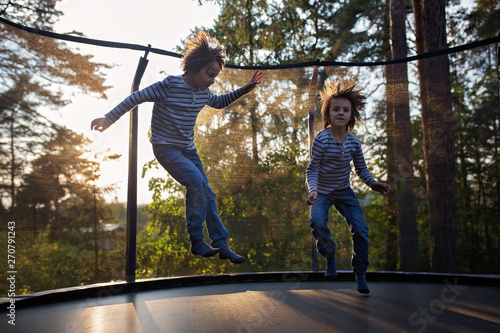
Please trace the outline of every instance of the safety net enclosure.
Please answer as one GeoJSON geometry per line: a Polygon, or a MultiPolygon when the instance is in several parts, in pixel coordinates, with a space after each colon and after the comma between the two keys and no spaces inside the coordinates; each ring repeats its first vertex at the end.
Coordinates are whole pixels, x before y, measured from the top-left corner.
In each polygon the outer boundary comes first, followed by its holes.
{"type": "MultiPolygon", "coordinates": [[[[434,225],[430,221],[440,216],[451,223],[457,239],[458,273],[497,274],[500,269],[500,237],[499,102],[498,70],[495,58],[498,39],[439,55],[390,64],[312,63],[270,67],[226,66],[210,90],[221,95],[243,85],[257,68],[264,71],[263,81],[256,90],[223,110],[205,108],[197,119],[195,141],[211,185],[216,194],[219,213],[230,234],[230,246],[245,257],[245,263],[237,266],[217,258],[202,258],[191,255],[185,227],[184,191],[155,161],[148,140],[152,104],[141,104],[138,113],[138,201],[135,254],[137,279],[208,274],[324,270],[324,259],[316,257],[309,224],[309,208],[306,204],[305,170],[308,164],[311,139],[323,128],[318,93],[326,79],[348,78],[357,80],[369,98],[363,120],[352,130],[362,143],[367,164],[374,178],[390,183],[395,190],[388,198],[372,191],[353,173],[352,186],[361,202],[370,232],[370,271],[395,271],[401,269],[400,255],[406,244],[399,241],[405,235],[399,229],[401,221],[414,221],[405,230],[414,230],[417,236],[415,260],[420,271],[430,271],[432,253],[434,225]],[[416,63],[432,65],[436,57],[449,57],[449,89],[431,81],[423,98],[416,63]],[[394,79],[395,66],[407,66],[408,82],[401,82],[394,79]],[[453,200],[452,211],[439,210],[439,200],[453,200]],[[451,178],[454,187],[435,190],[451,178]],[[444,90],[450,94],[443,105],[438,97],[444,90]],[[401,204],[412,208],[405,217],[401,204]],[[408,119],[400,118],[406,104],[408,119]],[[449,197],[436,197],[436,193],[448,193],[449,197]]],[[[90,121],[108,111],[129,94],[138,60],[146,52],[149,62],[140,85],[141,89],[171,74],[180,74],[178,58],[142,49],[138,51],[108,48],[107,52],[132,60],[121,66],[100,66],[106,75],[121,78],[118,86],[101,92],[83,84],[84,96],[73,87],[43,81],[48,93],[30,91],[31,82],[44,80],[47,69],[36,65],[42,60],[20,48],[16,52],[33,62],[30,77],[21,76],[11,89],[0,90],[2,182],[2,221],[16,222],[0,234],[2,244],[7,244],[15,231],[15,263],[17,295],[125,279],[127,237],[126,202],[129,151],[128,115],[102,134],[89,131],[90,121]],[[56,95],[62,99],[51,104],[35,99],[56,95]]],[[[343,218],[332,208],[329,221],[337,247],[337,268],[342,271],[351,269],[351,236],[343,218]]],[[[54,50],[53,38],[33,35],[28,39],[41,49],[54,50]]],[[[84,65],[67,68],[77,80],[94,80],[84,65]]],[[[3,297],[8,291],[7,269],[1,269],[0,289],[3,297]]],[[[63,49],[59,55],[65,64],[82,59],[63,49]]],[[[93,54],[99,46],[78,45],[83,54],[93,54]]],[[[7,259],[9,248],[2,245],[0,254],[7,259]]],[[[18,29],[3,24],[1,29],[18,29]]]]}

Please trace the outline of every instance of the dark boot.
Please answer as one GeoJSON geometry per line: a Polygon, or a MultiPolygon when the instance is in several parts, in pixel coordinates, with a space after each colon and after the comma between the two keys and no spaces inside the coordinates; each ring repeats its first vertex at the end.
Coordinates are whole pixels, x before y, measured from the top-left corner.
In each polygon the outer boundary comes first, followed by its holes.
{"type": "Polygon", "coordinates": [[[191,246],[190,250],[192,254],[204,256],[202,257],[210,257],[216,255],[219,251],[219,249],[213,248],[206,243],[203,239],[199,240],[191,240],[191,246]]]}
{"type": "Polygon", "coordinates": [[[334,280],[337,278],[336,263],[335,257],[336,256],[332,255],[326,259],[326,266],[325,279],[328,280],[334,280]]]}
{"type": "Polygon", "coordinates": [[[357,291],[363,294],[369,294],[370,291],[367,285],[366,276],[366,274],[364,273],[356,273],[355,276],[357,284],[357,291]]]}
{"type": "Polygon", "coordinates": [[[242,256],[237,254],[231,250],[227,247],[225,247],[220,249],[219,256],[220,259],[227,259],[231,261],[232,263],[239,264],[244,262],[245,260],[246,259],[242,256]]]}

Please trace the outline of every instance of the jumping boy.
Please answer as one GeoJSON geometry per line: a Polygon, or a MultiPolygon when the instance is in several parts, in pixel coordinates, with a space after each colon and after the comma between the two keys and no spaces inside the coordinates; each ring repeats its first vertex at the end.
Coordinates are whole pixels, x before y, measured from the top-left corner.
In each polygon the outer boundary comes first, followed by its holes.
{"type": "Polygon", "coordinates": [[[317,244],[318,252],[327,258],[325,278],[334,280],[337,276],[335,260],[336,245],[331,236],[327,223],[329,210],[332,204],[345,219],[350,228],[353,240],[352,266],[357,284],[357,290],[361,293],[368,295],[369,291],[366,280],[366,273],[368,265],[368,228],[365,222],[362,210],[356,197],[350,185],[351,161],[353,161],[357,175],[372,189],[386,195],[391,189],[389,185],[375,181],[372,177],[366,165],[360,141],[350,132],[356,123],[362,119],[360,112],[365,108],[366,98],[356,87],[356,82],[347,82],[343,80],[336,80],[335,82],[327,81],[320,95],[323,103],[321,111],[324,124],[324,128],[313,140],[310,163],[306,172],[307,183],[309,191],[306,202],[311,205],[310,212],[310,225],[317,244]]]}
{"type": "Polygon", "coordinates": [[[225,52],[217,39],[200,30],[195,36],[187,40],[185,53],[182,62],[183,75],[169,76],[163,80],[130,95],[103,117],[94,119],[91,124],[91,128],[102,132],[115,122],[129,110],[144,102],[154,102],[151,124],[151,141],[156,159],[175,180],[186,187],[186,224],[191,244],[190,249],[191,253],[205,257],[209,257],[218,253],[221,259],[227,259],[234,263],[244,263],[244,257],[230,250],[227,243],[228,232],[219,218],[216,203],[216,194],[212,191],[194,143],[194,128],[197,116],[205,104],[221,110],[251,91],[260,83],[262,72],[256,71],[248,82],[243,87],[223,95],[217,95],[208,90],[225,65],[225,52]],[[211,246],[204,241],[203,227],[205,221],[211,242],[211,246]]]}

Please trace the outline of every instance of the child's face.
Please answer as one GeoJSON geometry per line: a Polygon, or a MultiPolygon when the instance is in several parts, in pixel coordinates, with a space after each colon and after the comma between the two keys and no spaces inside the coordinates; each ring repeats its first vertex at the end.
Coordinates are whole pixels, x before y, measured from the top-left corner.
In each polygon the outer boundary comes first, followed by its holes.
{"type": "Polygon", "coordinates": [[[351,110],[351,102],[346,98],[332,98],[330,102],[329,114],[331,126],[334,127],[346,128],[351,118],[352,111],[351,110]]]}
{"type": "Polygon", "coordinates": [[[217,61],[211,64],[204,67],[198,72],[194,76],[194,80],[195,88],[205,91],[215,82],[215,78],[218,76],[222,69],[221,65],[217,61]]]}

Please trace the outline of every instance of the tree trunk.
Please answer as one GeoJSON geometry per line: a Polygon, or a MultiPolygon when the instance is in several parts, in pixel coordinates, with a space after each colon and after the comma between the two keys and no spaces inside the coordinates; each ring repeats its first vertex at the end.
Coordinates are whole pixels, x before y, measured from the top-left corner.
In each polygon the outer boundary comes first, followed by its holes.
{"type": "MultiPolygon", "coordinates": [[[[427,59],[424,72],[420,73],[421,80],[425,81],[425,100],[421,101],[427,106],[422,109],[422,121],[427,188],[427,194],[429,214],[431,270],[437,272],[446,272],[453,273],[458,271],[458,252],[456,236],[456,208],[454,158],[453,145],[453,132],[451,90],[449,72],[449,60],[446,55],[427,59]]],[[[446,37],[445,0],[424,1],[422,13],[426,52],[439,50],[447,48],[446,37]]]]}
{"type": "MultiPolygon", "coordinates": [[[[395,186],[397,201],[397,214],[400,238],[400,269],[404,271],[418,271],[418,234],[416,224],[415,199],[414,194],[413,159],[408,86],[408,78],[407,63],[391,65],[391,74],[388,88],[391,93],[390,97],[392,109],[387,111],[393,113],[394,135],[394,153],[396,170],[395,186]]],[[[405,20],[406,22],[405,0],[390,0],[392,55],[392,59],[400,59],[407,57],[406,32],[405,20]]]]}
{"type": "MultiPolygon", "coordinates": [[[[386,160],[387,168],[387,182],[390,184],[395,184],[397,172],[394,148],[394,107],[391,96],[393,95],[391,82],[392,82],[392,75],[391,66],[385,66],[386,86],[386,122],[387,144],[387,156],[386,160]]],[[[398,235],[397,228],[398,224],[397,215],[397,199],[395,191],[391,191],[387,197],[388,206],[387,204],[388,226],[387,233],[386,256],[386,270],[392,271],[397,270],[398,246],[398,235]]]]}
{"type": "MultiPolygon", "coordinates": [[[[385,93],[386,97],[385,101],[386,105],[386,123],[385,123],[387,139],[386,144],[387,150],[386,155],[387,183],[392,185],[396,183],[396,163],[394,149],[394,114],[392,111],[394,108],[392,98],[393,94],[391,90],[393,86],[388,83],[392,81],[392,66],[385,66],[384,69],[387,84],[385,93]]],[[[387,224],[386,261],[386,270],[393,271],[398,270],[398,260],[399,256],[398,245],[398,238],[397,203],[396,191],[391,191],[387,196],[387,206],[386,210],[387,218],[387,224]]],[[[387,3],[384,18],[384,35],[390,35],[390,3],[387,3]]],[[[383,49],[386,54],[386,59],[391,59],[390,39],[382,39],[383,49]]]]}

